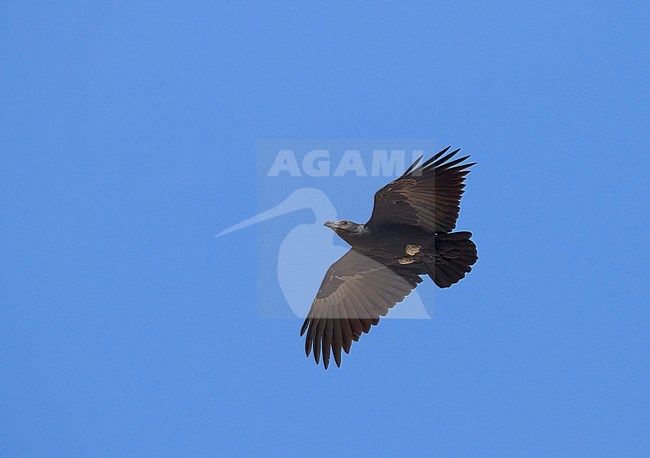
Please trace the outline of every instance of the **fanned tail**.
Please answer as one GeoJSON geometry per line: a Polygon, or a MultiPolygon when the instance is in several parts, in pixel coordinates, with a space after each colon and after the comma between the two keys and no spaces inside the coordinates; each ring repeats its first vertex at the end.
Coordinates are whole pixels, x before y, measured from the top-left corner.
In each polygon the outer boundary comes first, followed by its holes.
{"type": "Polygon", "coordinates": [[[428,274],[438,287],[443,288],[449,287],[465,277],[466,273],[472,271],[471,266],[478,260],[476,245],[470,240],[471,232],[458,232],[454,233],[435,235],[435,254],[432,259],[423,261],[428,274]]]}

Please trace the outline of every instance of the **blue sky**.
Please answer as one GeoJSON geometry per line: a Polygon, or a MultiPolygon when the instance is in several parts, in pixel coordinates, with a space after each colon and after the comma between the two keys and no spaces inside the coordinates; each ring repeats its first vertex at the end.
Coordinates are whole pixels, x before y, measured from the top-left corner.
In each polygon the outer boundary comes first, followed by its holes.
{"type": "MultiPolygon", "coordinates": [[[[648,180],[649,73],[647,28],[650,10],[647,2],[340,2],[328,6],[295,2],[24,2],[4,2],[0,16],[0,154],[0,270],[0,453],[7,456],[150,455],[352,454],[648,456],[650,399],[648,180]],[[429,284],[423,290],[436,295],[435,320],[385,320],[352,349],[340,369],[323,370],[304,357],[299,319],[257,319],[256,229],[243,230],[218,239],[213,234],[257,212],[256,141],[269,138],[370,139],[432,138],[441,146],[461,146],[479,163],[469,178],[458,228],[472,230],[481,256],[474,271],[457,286],[439,293],[429,284]]],[[[370,214],[370,199],[347,204],[356,217],[370,214]]]]}

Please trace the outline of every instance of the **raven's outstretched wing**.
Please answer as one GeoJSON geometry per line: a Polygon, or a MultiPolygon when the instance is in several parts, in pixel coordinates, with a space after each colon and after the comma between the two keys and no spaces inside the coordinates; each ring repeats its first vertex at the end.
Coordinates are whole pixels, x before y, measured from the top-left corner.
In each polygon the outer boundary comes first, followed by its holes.
{"type": "Polygon", "coordinates": [[[450,147],[449,146],[420,165],[421,158],[411,165],[403,175],[375,193],[373,214],[367,224],[371,225],[388,224],[400,224],[417,226],[430,233],[442,233],[451,232],[454,228],[458,217],[460,200],[463,193],[465,176],[469,173],[467,169],[475,163],[460,164],[470,156],[467,156],[449,161],[459,150],[446,154],[450,147]]]}
{"type": "Polygon", "coordinates": [[[406,268],[400,267],[389,267],[351,249],[343,256],[330,266],[323,281],[301,330],[301,337],[307,330],[305,350],[308,357],[313,347],[314,359],[318,365],[322,349],[324,367],[328,368],[331,348],[337,365],[340,366],[342,348],[348,354],[353,340],[357,341],[361,334],[369,332],[371,325],[378,324],[380,317],[385,316],[396,303],[402,301],[422,280],[418,274],[406,268]]]}

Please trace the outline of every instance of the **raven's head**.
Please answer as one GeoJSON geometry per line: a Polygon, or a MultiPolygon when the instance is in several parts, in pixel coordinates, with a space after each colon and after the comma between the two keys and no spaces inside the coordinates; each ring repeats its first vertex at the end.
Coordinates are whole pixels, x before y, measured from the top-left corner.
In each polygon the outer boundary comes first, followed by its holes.
{"type": "Polygon", "coordinates": [[[328,221],[324,223],[325,226],[331,229],[339,235],[344,240],[352,245],[353,240],[359,236],[363,235],[366,231],[365,225],[356,223],[350,221],[344,220],[339,221],[328,221]]]}

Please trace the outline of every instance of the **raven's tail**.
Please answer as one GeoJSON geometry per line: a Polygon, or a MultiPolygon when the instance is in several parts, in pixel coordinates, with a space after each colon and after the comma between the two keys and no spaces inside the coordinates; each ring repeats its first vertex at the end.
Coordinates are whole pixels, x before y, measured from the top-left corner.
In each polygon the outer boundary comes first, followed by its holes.
{"type": "Polygon", "coordinates": [[[478,260],[476,246],[469,238],[473,235],[469,232],[459,232],[455,233],[435,235],[435,253],[433,257],[428,259],[423,262],[427,272],[436,285],[443,289],[456,283],[471,271],[471,266],[478,260]]]}

